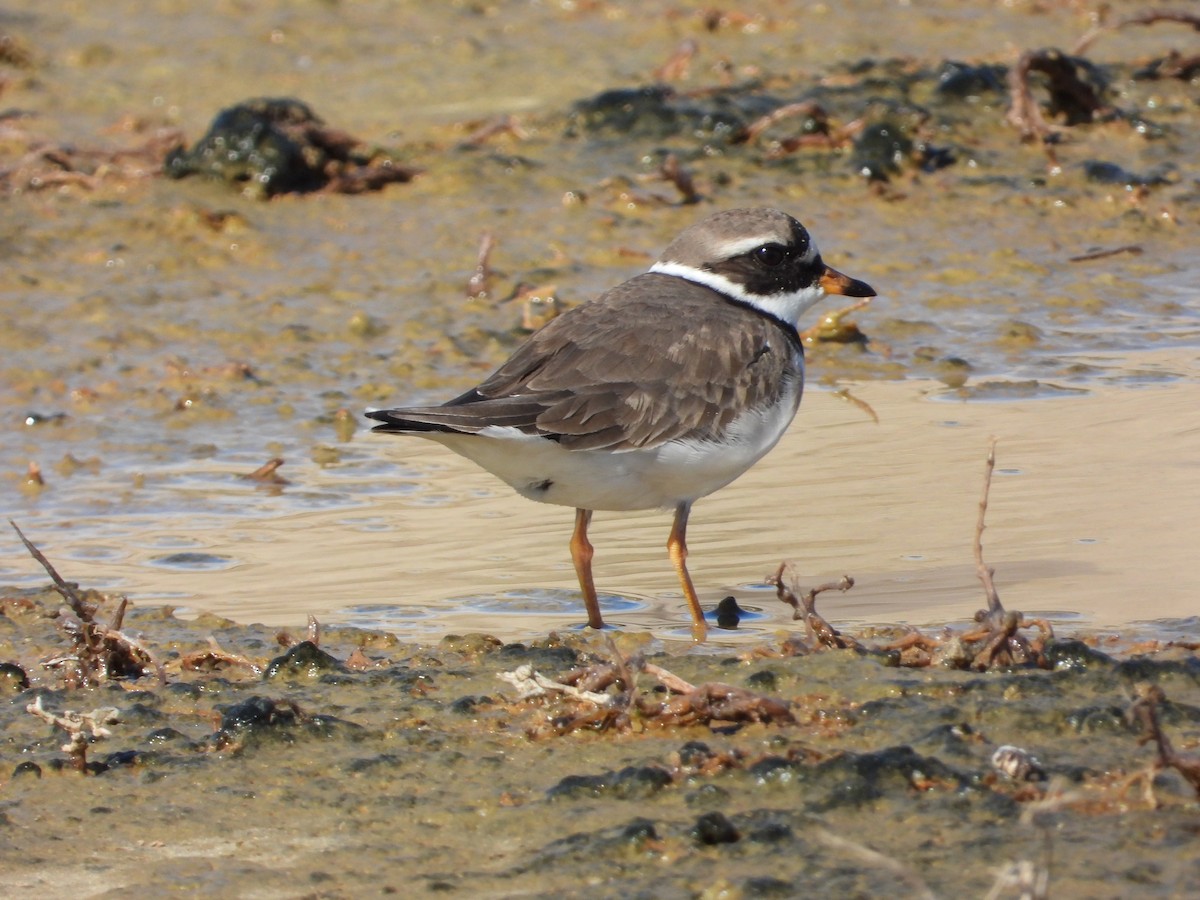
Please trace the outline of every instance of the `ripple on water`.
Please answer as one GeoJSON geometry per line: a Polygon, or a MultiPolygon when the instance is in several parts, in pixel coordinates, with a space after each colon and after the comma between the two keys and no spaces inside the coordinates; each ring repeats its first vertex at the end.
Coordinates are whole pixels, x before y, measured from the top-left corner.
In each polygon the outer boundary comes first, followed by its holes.
{"type": "Polygon", "coordinates": [[[185,551],[152,558],[146,561],[146,565],[157,568],[185,571],[218,571],[228,569],[237,565],[239,561],[231,557],[202,552],[185,551]]]}
{"type": "Polygon", "coordinates": [[[78,561],[115,561],[127,558],[130,553],[125,549],[111,546],[95,545],[81,545],[65,548],[56,554],[62,559],[78,561]]]}
{"type": "Polygon", "coordinates": [[[384,516],[361,516],[341,519],[338,524],[359,532],[389,532],[395,530],[395,525],[384,516]]]}
{"type": "Polygon", "coordinates": [[[1166,641],[1194,641],[1197,633],[1200,629],[1200,616],[1189,616],[1180,618],[1162,618],[1136,621],[1130,624],[1130,630],[1136,633],[1145,633],[1153,638],[1166,641]]]}
{"type": "MultiPolygon", "coordinates": [[[[397,631],[411,635],[427,624],[430,632],[444,633],[447,608],[457,613],[480,614],[481,618],[492,621],[504,616],[546,621],[546,627],[552,627],[551,619],[559,616],[571,620],[553,627],[569,630],[587,628],[578,591],[548,588],[515,590],[453,598],[430,605],[408,603],[400,604],[363,604],[338,609],[337,621],[352,627],[397,631]]],[[[626,613],[646,610],[648,604],[634,597],[606,593],[599,596],[601,609],[609,626],[621,627],[614,618],[626,613]]],[[[522,626],[510,625],[509,629],[520,630],[522,626]]]]}
{"type": "Polygon", "coordinates": [[[394,633],[411,634],[413,624],[436,619],[437,613],[429,607],[413,604],[394,604],[381,603],[350,606],[337,610],[336,619],[346,626],[371,630],[389,631],[394,633]]]}
{"type": "Polygon", "coordinates": [[[147,541],[140,542],[140,546],[152,549],[174,549],[200,546],[201,542],[195,538],[178,535],[160,534],[147,541]]]}
{"type": "Polygon", "coordinates": [[[388,480],[377,479],[373,480],[340,481],[337,486],[340,493],[348,495],[393,496],[404,496],[421,493],[426,489],[426,485],[417,481],[407,480],[388,480]]]}
{"type": "MultiPolygon", "coordinates": [[[[449,601],[452,606],[491,614],[526,615],[560,614],[578,616],[581,608],[579,591],[549,588],[542,589],[513,590],[454,598],[449,601]]],[[[598,597],[602,613],[623,613],[645,609],[647,605],[638,598],[602,592],[598,597]]]]}
{"type": "MultiPolygon", "coordinates": [[[[759,640],[775,631],[775,627],[767,627],[771,619],[759,608],[740,606],[739,622],[734,627],[721,627],[717,622],[717,615],[714,610],[706,611],[705,618],[711,636],[720,636],[719,641],[728,641],[736,635],[739,639],[748,638],[759,640]]],[[[684,622],[682,618],[679,622],[662,627],[655,627],[655,634],[669,640],[690,641],[692,637],[692,624],[689,616],[684,622]]],[[[719,647],[719,643],[714,643],[710,650],[719,647]]]]}
{"type": "Polygon", "coordinates": [[[1034,379],[1024,380],[997,380],[981,381],[951,390],[929,394],[931,399],[939,401],[1005,401],[1035,399],[1046,399],[1070,396],[1081,396],[1090,393],[1088,389],[1054,384],[1034,379]]]}

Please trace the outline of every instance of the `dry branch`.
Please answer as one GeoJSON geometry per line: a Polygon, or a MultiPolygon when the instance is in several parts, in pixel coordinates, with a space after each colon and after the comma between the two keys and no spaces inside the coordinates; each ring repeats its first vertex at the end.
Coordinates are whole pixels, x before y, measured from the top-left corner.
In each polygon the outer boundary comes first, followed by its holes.
{"type": "Polygon", "coordinates": [[[91,685],[112,677],[141,676],[153,670],[161,685],[166,683],[165,671],[150,651],[137,640],[120,630],[128,600],[123,597],[108,627],[96,623],[97,605],[86,601],[75,585],[62,578],[55,568],[11,519],[12,526],[29,552],[47,571],[56,589],[66,600],[69,607],[60,610],[56,623],[60,631],[71,639],[74,645],[72,653],[46,661],[44,665],[49,668],[64,668],[68,685],[78,687],[91,685]]]}

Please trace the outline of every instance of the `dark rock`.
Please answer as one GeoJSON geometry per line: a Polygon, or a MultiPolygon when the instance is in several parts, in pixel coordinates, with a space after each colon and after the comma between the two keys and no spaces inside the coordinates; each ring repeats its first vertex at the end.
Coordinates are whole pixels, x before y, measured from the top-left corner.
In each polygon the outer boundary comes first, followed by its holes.
{"type": "Polygon", "coordinates": [[[1068,126],[1090,123],[1105,106],[1104,96],[1107,89],[1107,80],[1099,68],[1083,57],[1070,56],[1056,49],[1047,49],[1027,54],[1029,72],[1040,74],[1030,82],[1042,81],[1049,93],[1048,110],[1051,117],[1062,116],[1068,126]]]}
{"type": "Polygon", "coordinates": [[[1100,160],[1088,160],[1081,164],[1087,181],[1098,184],[1128,187],[1150,187],[1170,184],[1173,180],[1166,171],[1162,170],[1139,174],[1128,170],[1117,164],[1100,160]]]}
{"type": "Polygon", "coordinates": [[[945,60],[936,73],[936,93],[944,98],[957,99],[976,99],[985,94],[1003,94],[1006,90],[1006,68],[999,65],[973,65],[959,61],[945,60]]]}
{"type": "Polygon", "coordinates": [[[162,691],[169,696],[185,700],[195,700],[199,698],[203,692],[200,686],[190,682],[174,681],[165,686],[162,691]]]}
{"type": "Polygon", "coordinates": [[[254,731],[291,727],[297,722],[297,710],[289,704],[279,704],[269,698],[257,695],[222,710],[221,730],[226,731],[254,731]]]}
{"type": "Polygon", "coordinates": [[[13,770],[12,775],[13,780],[19,777],[31,776],[42,777],[42,769],[38,764],[32,761],[26,760],[16,765],[13,770]]]}
{"type": "Polygon", "coordinates": [[[1084,671],[1095,668],[1106,669],[1111,668],[1116,660],[1078,640],[1072,639],[1063,640],[1055,639],[1047,643],[1045,652],[1050,668],[1057,671],[1084,671]]]}
{"type": "Polygon", "coordinates": [[[757,780],[762,783],[790,781],[794,778],[798,770],[803,767],[803,763],[778,756],[766,756],[759,760],[749,767],[748,772],[757,780]]]}
{"type": "Polygon", "coordinates": [[[553,670],[559,668],[570,668],[578,663],[578,653],[574,649],[564,646],[546,647],[530,646],[520,643],[512,643],[500,648],[499,655],[506,665],[528,664],[539,670],[553,670]]]}
{"type": "Polygon", "coordinates": [[[1181,675],[1200,683],[1200,657],[1190,655],[1182,658],[1166,658],[1146,656],[1138,656],[1119,661],[1113,668],[1114,673],[1125,679],[1135,682],[1148,681],[1156,682],[1171,676],[1181,675]]]}
{"type": "Polygon", "coordinates": [[[855,806],[872,801],[893,792],[910,792],[921,782],[934,779],[962,784],[967,780],[934,757],[922,757],[909,746],[892,746],[879,751],[858,754],[848,753],[831,758],[811,768],[809,777],[813,784],[824,787],[827,791],[825,801],[815,804],[820,808],[832,808],[850,805],[855,806]]]}
{"type": "Polygon", "coordinates": [[[621,829],[619,838],[625,842],[640,845],[648,841],[659,839],[654,822],[644,818],[636,818],[621,829]]]}
{"type": "Polygon", "coordinates": [[[146,743],[157,745],[189,741],[185,734],[174,728],[168,726],[156,729],[148,734],[145,739],[146,743]]]}
{"type": "Polygon", "coordinates": [[[139,702],[121,708],[120,713],[121,721],[126,724],[135,725],[151,725],[165,719],[166,715],[156,709],[139,702]]]}
{"type": "Polygon", "coordinates": [[[611,772],[594,776],[574,775],[566,777],[547,791],[547,799],[552,800],[591,797],[606,797],[625,800],[645,798],[657,793],[672,783],[672,776],[666,769],[656,766],[631,766],[616,772],[611,772]]]}
{"type": "Polygon", "coordinates": [[[288,649],[285,654],[272,660],[264,671],[264,680],[283,678],[288,680],[317,678],[328,672],[344,674],[349,671],[341,662],[309,641],[303,641],[288,649]]]}
{"type": "Polygon", "coordinates": [[[758,876],[745,880],[742,884],[742,896],[748,898],[796,897],[800,894],[791,883],[769,876],[758,876]]]}
{"type": "Polygon", "coordinates": [[[749,675],[746,679],[747,686],[756,690],[767,692],[774,692],[778,686],[778,676],[772,669],[763,669],[749,675]]]}
{"type": "Polygon", "coordinates": [[[198,174],[242,185],[248,195],[265,198],[288,192],[309,192],[332,187],[347,192],[375,189],[388,182],[409,181],[416,171],[391,162],[347,134],[326,127],[307,104],[292,98],[257,98],[226,108],[217,114],[206,135],[189,150],[179,147],[167,155],[163,172],[172,179],[198,174]]]}
{"type": "Polygon", "coordinates": [[[103,761],[104,765],[109,769],[120,767],[131,767],[141,762],[141,754],[136,750],[124,750],[111,753],[106,756],[103,761]]]}
{"type": "Polygon", "coordinates": [[[707,782],[700,785],[697,789],[686,794],[684,799],[688,806],[696,807],[727,806],[731,798],[730,791],[712,782],[707,782]]]}
{"type": "Polygon", "coordinates": [[[743,87],[708,93],[701,97],[678,96],[670,87],[657,86],[609,90],[575,103],[569,114],[568,135],[577,134],[645,137],[659,139],[675,136],[718,137],[728,140],[742,132],[750,121],[781,105],[779,101],[743,87]]]}
{"type": "Polygon", "coordinates": [[[979,742],[979,734],[966,722],[952,722],[937,726],[913,742],[925,751],[952,756],[965,760],[973,760],[976,755],[979,742]]]}
{"type": "Polygon", "coordinates": [[[707,743],[699,741],[689,741],[682,746],[678,752],[681,765],[687,767],[696,767],[703,764],[713,756],[713,752],[707,743]]]}
{"type": "Polygon", "coordinates": [[[349,774],[360,774],[383,768],[397,768],[403,765],[406,761],[402,756],[390,753],[381,753],[373,756],[354,759],[349,761],[342,766],[343,770],[349,774]]]}
{"type": "Polygon", "coordinates": [[[449,709],[456,714],[465,715],[472,715],[477,712],[480,707],[490,706],[493,702],[492,698],[485,696],[481,697],[477,696],[469,695],[457,699],[450,704],[449,709]]]}
{"type": "Polygon", "coordinates": [[[14,694],[29,688],[28,676],[23,668],[13,663],[0,663],[0,693],[9,694],[14,694]]]}
{"type": "Polygon", "coordinates": [[[1132,730],[1126,718],[1124,708],[1110,704],[1109,706],[1091,706],[1066,712],[1064,716],[1065,723],[1074,731],[1083,734],[1100,732],[1111,733],[1122,733],[1132,730]]]}
{"type": "Polygon", "coordinates": [[[681,131],[680,114],[670,103],[675,94],[669,87],[652,87],[609,90],[574,104],[570,116],[572,130],[590,133],[607,132],[619,134],[641,134],[658,137],[673,135],[681,131]]]}
{"type": "Polygon", "coordinates": [[[716,608],[716,621],[719,628],[730,630],[736,629],[744,613],[733,596],[728,596],[721,600],[716,608]]]}
{"type": "Polygon", "coordinates": [[[751,828],[747,828],[745,832],[745,838],[747,842],[765,844],[774,844],[794,840],[796,836],[792,827],[786,823],[769,821],[751,828]]]}
{"type": "Polygon", "coordinates": [[[904,132],[899,124],[893,121],[882,121],[866,126],[854,141],[851,162],[853,168],[864,177],[873,181],[885,181],[900,173],[914,152],[915,144],[904,132]]]}
{"type": "Polygon", "coordinates": [[[691,832],[698,843],[711,846],[721,844],[736,843],[740,838],[740,834],[735,826],[722,812],[714,811],[701,815],[697,820],[691,832]]]}
{"type": "MultiPolygon", "coordinates": [[[[659,835],[655,823],[647,818],[637,817],[627,823],[593,831],[573,833],[550,842],[537,852],[523,869],[530,871],[546,870],[561,871],[563,864],[585,862],[589,867],[604,864],[604,860],[627,859],[631,851],[636,854],[643,852],[647,844],[659,840],[659,835]]],[[[642,895],[634,892],[622,891],[617,896],[634,898],[642,895]]]]}

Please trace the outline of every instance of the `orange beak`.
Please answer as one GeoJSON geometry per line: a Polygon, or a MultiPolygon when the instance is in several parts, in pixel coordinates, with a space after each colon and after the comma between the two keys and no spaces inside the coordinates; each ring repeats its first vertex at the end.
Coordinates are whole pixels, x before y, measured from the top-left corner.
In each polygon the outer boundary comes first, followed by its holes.
{"type": "Polygon", "coordinates": [[[876,296],[876,291],[869,285],[862,281],[850,278],[828,266],[817,281],[826,294],[834,294],[852,297],[871,297],[876,296]]]}

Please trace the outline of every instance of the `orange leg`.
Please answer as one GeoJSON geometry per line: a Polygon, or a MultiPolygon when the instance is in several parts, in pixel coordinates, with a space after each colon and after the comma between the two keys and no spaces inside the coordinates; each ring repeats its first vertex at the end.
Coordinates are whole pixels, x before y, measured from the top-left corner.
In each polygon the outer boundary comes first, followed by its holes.
{"type": "Polygon", "coordinates": [[[577,508],[575,529],[570,544],[570,551],[581,589],[588,617],[588,625],[599,630],[604,627],[592,574],[591,564],[594,553],[593,547],[587,538],[587,529],[592,516],[592,510],[577,508]]]}
{"type": "Polygon", "coordinates": [[[692,633],[694,641],[701,642],[706,640],[707,627],[702,609],[686,566],[687,551],[686,540],[686,529],[691,506],[691,502],[683,502],[677,506],[672,529],[667,542],[668,552],[686,598],[693,621],[692,633]]]}

